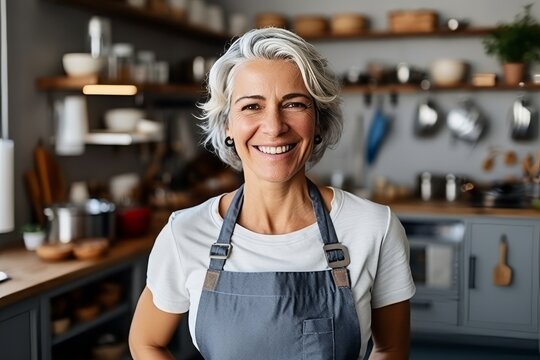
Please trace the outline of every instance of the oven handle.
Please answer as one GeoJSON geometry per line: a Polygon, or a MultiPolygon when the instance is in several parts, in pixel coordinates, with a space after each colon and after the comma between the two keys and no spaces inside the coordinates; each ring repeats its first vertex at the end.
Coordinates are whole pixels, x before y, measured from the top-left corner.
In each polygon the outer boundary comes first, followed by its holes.
{"type": "Polygon", "coordinates": [[[411,308],[421,310],[426,310],[431,308],[433,304],[432,301],[411,300],[410,302],[411,308]]]}
{"type": "Polygon", "coordinates": [[[474,289],[475,287],[475,283],[476,273],[475,275],[476,269],[476,256],[470,256],[469,259],[469,279],[468,283],[469,289],[474,289]]]}

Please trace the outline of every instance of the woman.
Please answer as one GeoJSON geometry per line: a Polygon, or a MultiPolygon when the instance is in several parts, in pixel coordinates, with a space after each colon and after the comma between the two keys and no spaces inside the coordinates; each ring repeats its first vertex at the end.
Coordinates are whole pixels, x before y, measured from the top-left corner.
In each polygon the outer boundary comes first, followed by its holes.
{"type": "Polygon", "coordinates": [[[373,339],[372,359],[407,359],[409,343],[409,299],[415,291],[408,264],[408,245],[403,229],[389,209],[337,189],[315,186],[305,176],[306,169],[317,162],[328,147],[336,144],[341,133],[342,123],[337,81],[315,48],[292,33],[282,29],[269,28],[249,31],[234,43],[210,70],[208,86],[210,97],[202,106],[206,143],[211,143],[222,160],[243,173],[245,184],[237,191],[213,198],[198,206],[175,212],[156,240],[149,262],[147,284],[135,312],[130,334],[130,348],[135,359],[171,359],[166,346],[183,315],[189,310],[189,324],[194,343],[206,359],[311,359],[361,359],[365,357],[368,340],[373,339]]]}

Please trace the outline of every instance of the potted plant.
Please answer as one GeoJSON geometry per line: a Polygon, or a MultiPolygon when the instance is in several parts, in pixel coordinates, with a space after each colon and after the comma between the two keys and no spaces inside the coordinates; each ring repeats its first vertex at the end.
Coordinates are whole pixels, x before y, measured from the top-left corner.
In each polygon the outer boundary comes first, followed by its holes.
{"type": "Polygon", "coordinates": [[[25,224],[21,229],[22,235],[26,249],[32,251],[36,249],[41,245],[42,245],[45,240],[46,234],[45,230],[38,224],[25,224]]]}
{"type": "Polygon", "coordinates": [[[531,14],[532,3],[524,7],[523,13],[517,14],[513,22],[506,24],[501,24],[483,40],[484,47],[487,54],[496,56],[503,65],[503,76],[506,84],[511,85],[516,85],[523,80],[528,64],[537,61],[540,57],[540,24],[531,14]]]}

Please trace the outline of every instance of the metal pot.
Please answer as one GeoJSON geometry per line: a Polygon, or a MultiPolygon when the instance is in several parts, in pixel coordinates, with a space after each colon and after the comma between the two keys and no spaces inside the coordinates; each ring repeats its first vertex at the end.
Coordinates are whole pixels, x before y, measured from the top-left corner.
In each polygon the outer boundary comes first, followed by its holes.
{"type": "Polygon", "coordinates": [[[476,144],[483,134],[484,134],[487,127],[487,122],[483,115],[475,104],[469,98],[461,103],[461,105],[449,112],[447,118],[447,125],[454,137],[461,140],[474,144],[476,144]]]}
{"type": "Polygon", "coordinates": [[[116,207],[114,203],[108,201],[97,199],[90,199],[81,205],[68,203],[62,204],[54,204],[44,209],[44,212],[48,220],[48,239],[49,243],[68,243],[72,241],[84,238],[91,238],[100,237],[114,240],[116,233],[116,207]]]}

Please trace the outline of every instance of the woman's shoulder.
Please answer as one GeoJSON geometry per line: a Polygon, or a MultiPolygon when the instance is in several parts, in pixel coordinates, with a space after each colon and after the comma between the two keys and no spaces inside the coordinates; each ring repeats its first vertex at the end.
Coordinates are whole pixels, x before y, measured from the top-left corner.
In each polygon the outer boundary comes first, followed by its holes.
{"type": "Polygon", "coordinates": [[[193,224],[201,221],[202,220],[210,220],[215,216],[213,216],[217,211],[220,198],[225,194],[223,194],[213,197],[212,197],[201,203],[190,207],[177,210],[173,212],[170,217],[169,221],[172,225],[185,224],[193,224]]]}
{"type": "Polygon", "coordinates": [[[379,218],[387,219],[391,211],[387,205],[380,204],[342,189],[336,188],[328,188],[334,191],[334,196],[332,202],[332,211],[336,216],[340,213],[344,211],[357,213],[357,212],[379,218]]]}

